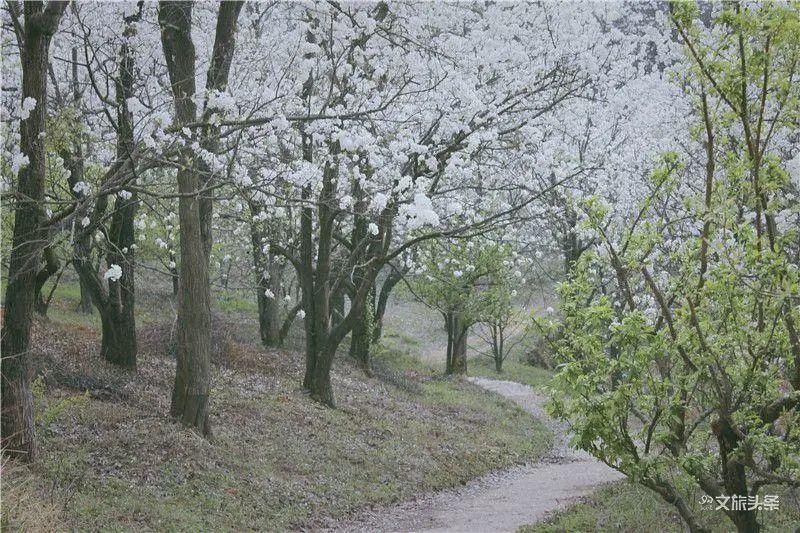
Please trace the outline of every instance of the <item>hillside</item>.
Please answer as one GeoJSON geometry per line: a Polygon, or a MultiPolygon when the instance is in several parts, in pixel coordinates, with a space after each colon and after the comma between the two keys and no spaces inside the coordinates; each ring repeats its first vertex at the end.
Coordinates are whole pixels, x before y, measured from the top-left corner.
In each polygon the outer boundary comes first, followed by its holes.
{"type": "Polygon", "coordinates": [[[254,528],[264,530],[304,527],[369,506],[401,500],[414,494],[457,485],[489,471],[536,458],[548,447],[548,431],[512,403],[459,379],[444,379],[425,367],[401,371],[389,352],[377,360],[375,376],[368,378],[342,355],[334,375],[338,409],[322,407],[301,392],[302,354],[288,350],[266,350],[257,344],[257,324],[245,314],[215,318],[212,414],[213,439],[207,441],[169,419],[169,400],[175,364],[169,352],[171,324],[165,317],[147,317],[139,332],[140,356],[137,374],[115,370],[98,356],[99,335],[93,319],[73,312],[75,300],[57,301],[49,319],[39,319],[34,328],[36,376],[34,384],[42,460],[31,467],[5,465],[3,530],[106,529],[209,530],[254,528]]]}

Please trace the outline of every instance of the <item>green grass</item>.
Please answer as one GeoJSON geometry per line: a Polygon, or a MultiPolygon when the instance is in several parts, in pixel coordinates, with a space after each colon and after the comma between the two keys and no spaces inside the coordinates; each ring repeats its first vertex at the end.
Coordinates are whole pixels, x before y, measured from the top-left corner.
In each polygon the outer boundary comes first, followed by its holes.
{"type": "MultiPolygon", "coordinates": [[[[631,482],[623,481],[603,487],[577,504],[556,514],[545,523],[520,527],[517,533],[571,533],[609,531],[636,533],[647,531],[668,533],[688,531],[676,509],[647,488],[631,482]]],[[[764,512],[764,530],[770,532],[796,532],[800,519],[800,509],[797,496],[782,492],[780,511],[764,512]]],[[[735,531],[733,524],[720,512],[700,509],[699,494],[691,504],[694,508],[700,522],[714,532],[735,531]]],[[[781,493],[764,489],[768,493],[781,493]]]]}
{"type": "Polygon", "coordinates": [[[383,337],[379,345],[372,348],[371,358],[374,365],[379,367],[384,366],[392,369],[396,371],[410,371],[422,373],[428,376],[433,376],[441,373],[441,370],[437,368],[433,365],[421,360],[416,356],[414,345],[410,345],[397,335],[388,334],[383,337]]]}
{"type": "Polygon", "coordinates": [[[517,533],[542,533],[612,531],[634,532],[649,531],[667,533],[683,531],[680,517],[671,506],[644,487],[628,482],[620,482],[600,489],[580,502],[557,514],[545,523],[520,527],[517,533]]]}
{"type": "Polygon", "coordinates": [[[258,311],[258,306],[251,294],[247,294],[243,291],[227,291],[220,294],[216,295],[215,301],[220,311],[228,313],[249,313],[256,314],[258,311]]]}
{"type": "Polygon", "coordinates": [[[416,347],[421,345],[421,341],[418,339],[410,335],[393,331],[388,331],[383,335],[381,339],[383,343],[394,343],[399,346],[410,347],[416,347]]]}
{"type": "Polygon", "coordinates": [[[536,389],[540,389],[547,386],[552,378],[553,372],[513,359],[510,357],[504,362],[502,371],[498,373],[495,369],[494,361],[484,356],[480,356],[468,360],[468,372],[470,375],[503,380],[512,381],[524,384],[536,389]]]}

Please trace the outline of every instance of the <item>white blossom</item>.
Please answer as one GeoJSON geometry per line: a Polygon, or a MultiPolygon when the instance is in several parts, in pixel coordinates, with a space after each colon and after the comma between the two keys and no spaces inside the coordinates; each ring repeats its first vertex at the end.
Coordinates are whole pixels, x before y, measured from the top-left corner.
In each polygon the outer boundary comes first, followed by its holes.
{"type": "Polygon", "coordinates": [[[83,181],[78,181],[73,187],[73,191],[77,194],[82,194],[88,196],[91,192],[91,188],[87,183],[83,181]]]}
{"type": "Polygon", "coordinates": [[[115,282],[119,280],[122,276],[122,270],[120,266],[116,264],[112,264],[109,268],[104,275],[104,279],[109,280],[115,282]]]}
{"type": "Polygon", "coordinates": [[[29,158],[24,154],[20,152],[14,152],[12,156],[11,164],[12,174],[17,175],[22,168],[26,167],[29,163],[29,158]]]}
{"type": "Polygon", "coordinates": [[[376,193],[373,197],[369,208],[373,211],[378,212],[382,211],[386,206],[389,200],[388,196],[382,193],[376,193]]]}
{"type": "Polygon", "coordinates": [[[35,108],[37,104],[37,100],[32,97],[26,97],[23,101],[20,110],[20,119],[25,120],[29,118],[30,114],[35,108]]]}

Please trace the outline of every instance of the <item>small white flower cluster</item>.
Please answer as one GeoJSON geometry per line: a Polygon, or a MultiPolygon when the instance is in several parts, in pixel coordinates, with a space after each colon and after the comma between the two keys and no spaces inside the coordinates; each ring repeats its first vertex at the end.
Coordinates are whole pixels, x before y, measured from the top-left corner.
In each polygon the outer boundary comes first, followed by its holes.
{"type": "Polygon", "coordinates": [[[11,165],[13,175],[17,175],[22,168],[26,167],[29,163],[29,158],[24,154],[20,152],[14,152],[12,156],[11,165]]]}
{"type": "Polygon", "coordinates": [[[388,202],[389,198],[388,196],[382,193],[376,193],[373,197],[370,205],[370,209],[376,212],[381,212],[386,206],[388,202]]]}
{"type": "Polygon", "coordinates": [[[408,220],[408,228],[412,230],[420,228],[426,225],[439,226],[439,218],[434,210],[432,202],[428,196],[422,193],[416,193],[412,205],[401,205],[400,214],[408,220]]]}
{"type": "Polygon", "coordinates": [[[104,275],[104,279],[109,280],[115,282],[119,280],[122,276],[122,270],[120,266],[116,264],[112,264],[109,268],[104,275]]]}
{"type": "Polygon", "coordinates": [[[35,109],[37,102],[35,98],[30,97],[26,97],[23,101],[20,110],[20,120],[27,120],[29,117],[31,112],[35,109]]]}
{"type": "Polygon", "coordinates": [[[83,181],[79,181],[74,185],[72,190],[77,194],[87,196],[91,193],[91,187],[87,183],[83,181]]]}

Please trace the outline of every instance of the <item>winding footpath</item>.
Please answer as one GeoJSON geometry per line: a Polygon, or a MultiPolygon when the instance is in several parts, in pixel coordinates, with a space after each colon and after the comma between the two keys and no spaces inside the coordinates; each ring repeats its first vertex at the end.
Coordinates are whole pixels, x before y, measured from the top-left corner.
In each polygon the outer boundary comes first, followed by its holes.
{"type": "Polygon", "coordinates": [[[468,378],[474,384],[512,400],[545,424],[554,433],[554,444],[550,451],[537,463],[492,473],[476,479],[457,489],[446,490],[388,507],[369,510],[335,526],[331,531],[371,531],[470,532],[482,533],[495,532],[513,532],[522,525],[539,522],[555,511],[562,509],[591,492],[600,485],[620,479],[622,475],[584,452],[572,449],[569,445],[569,433],[565,425],[549,417],[543,408],[546,398],[529,387],[518,383],[481,378],[468,378]]]}

